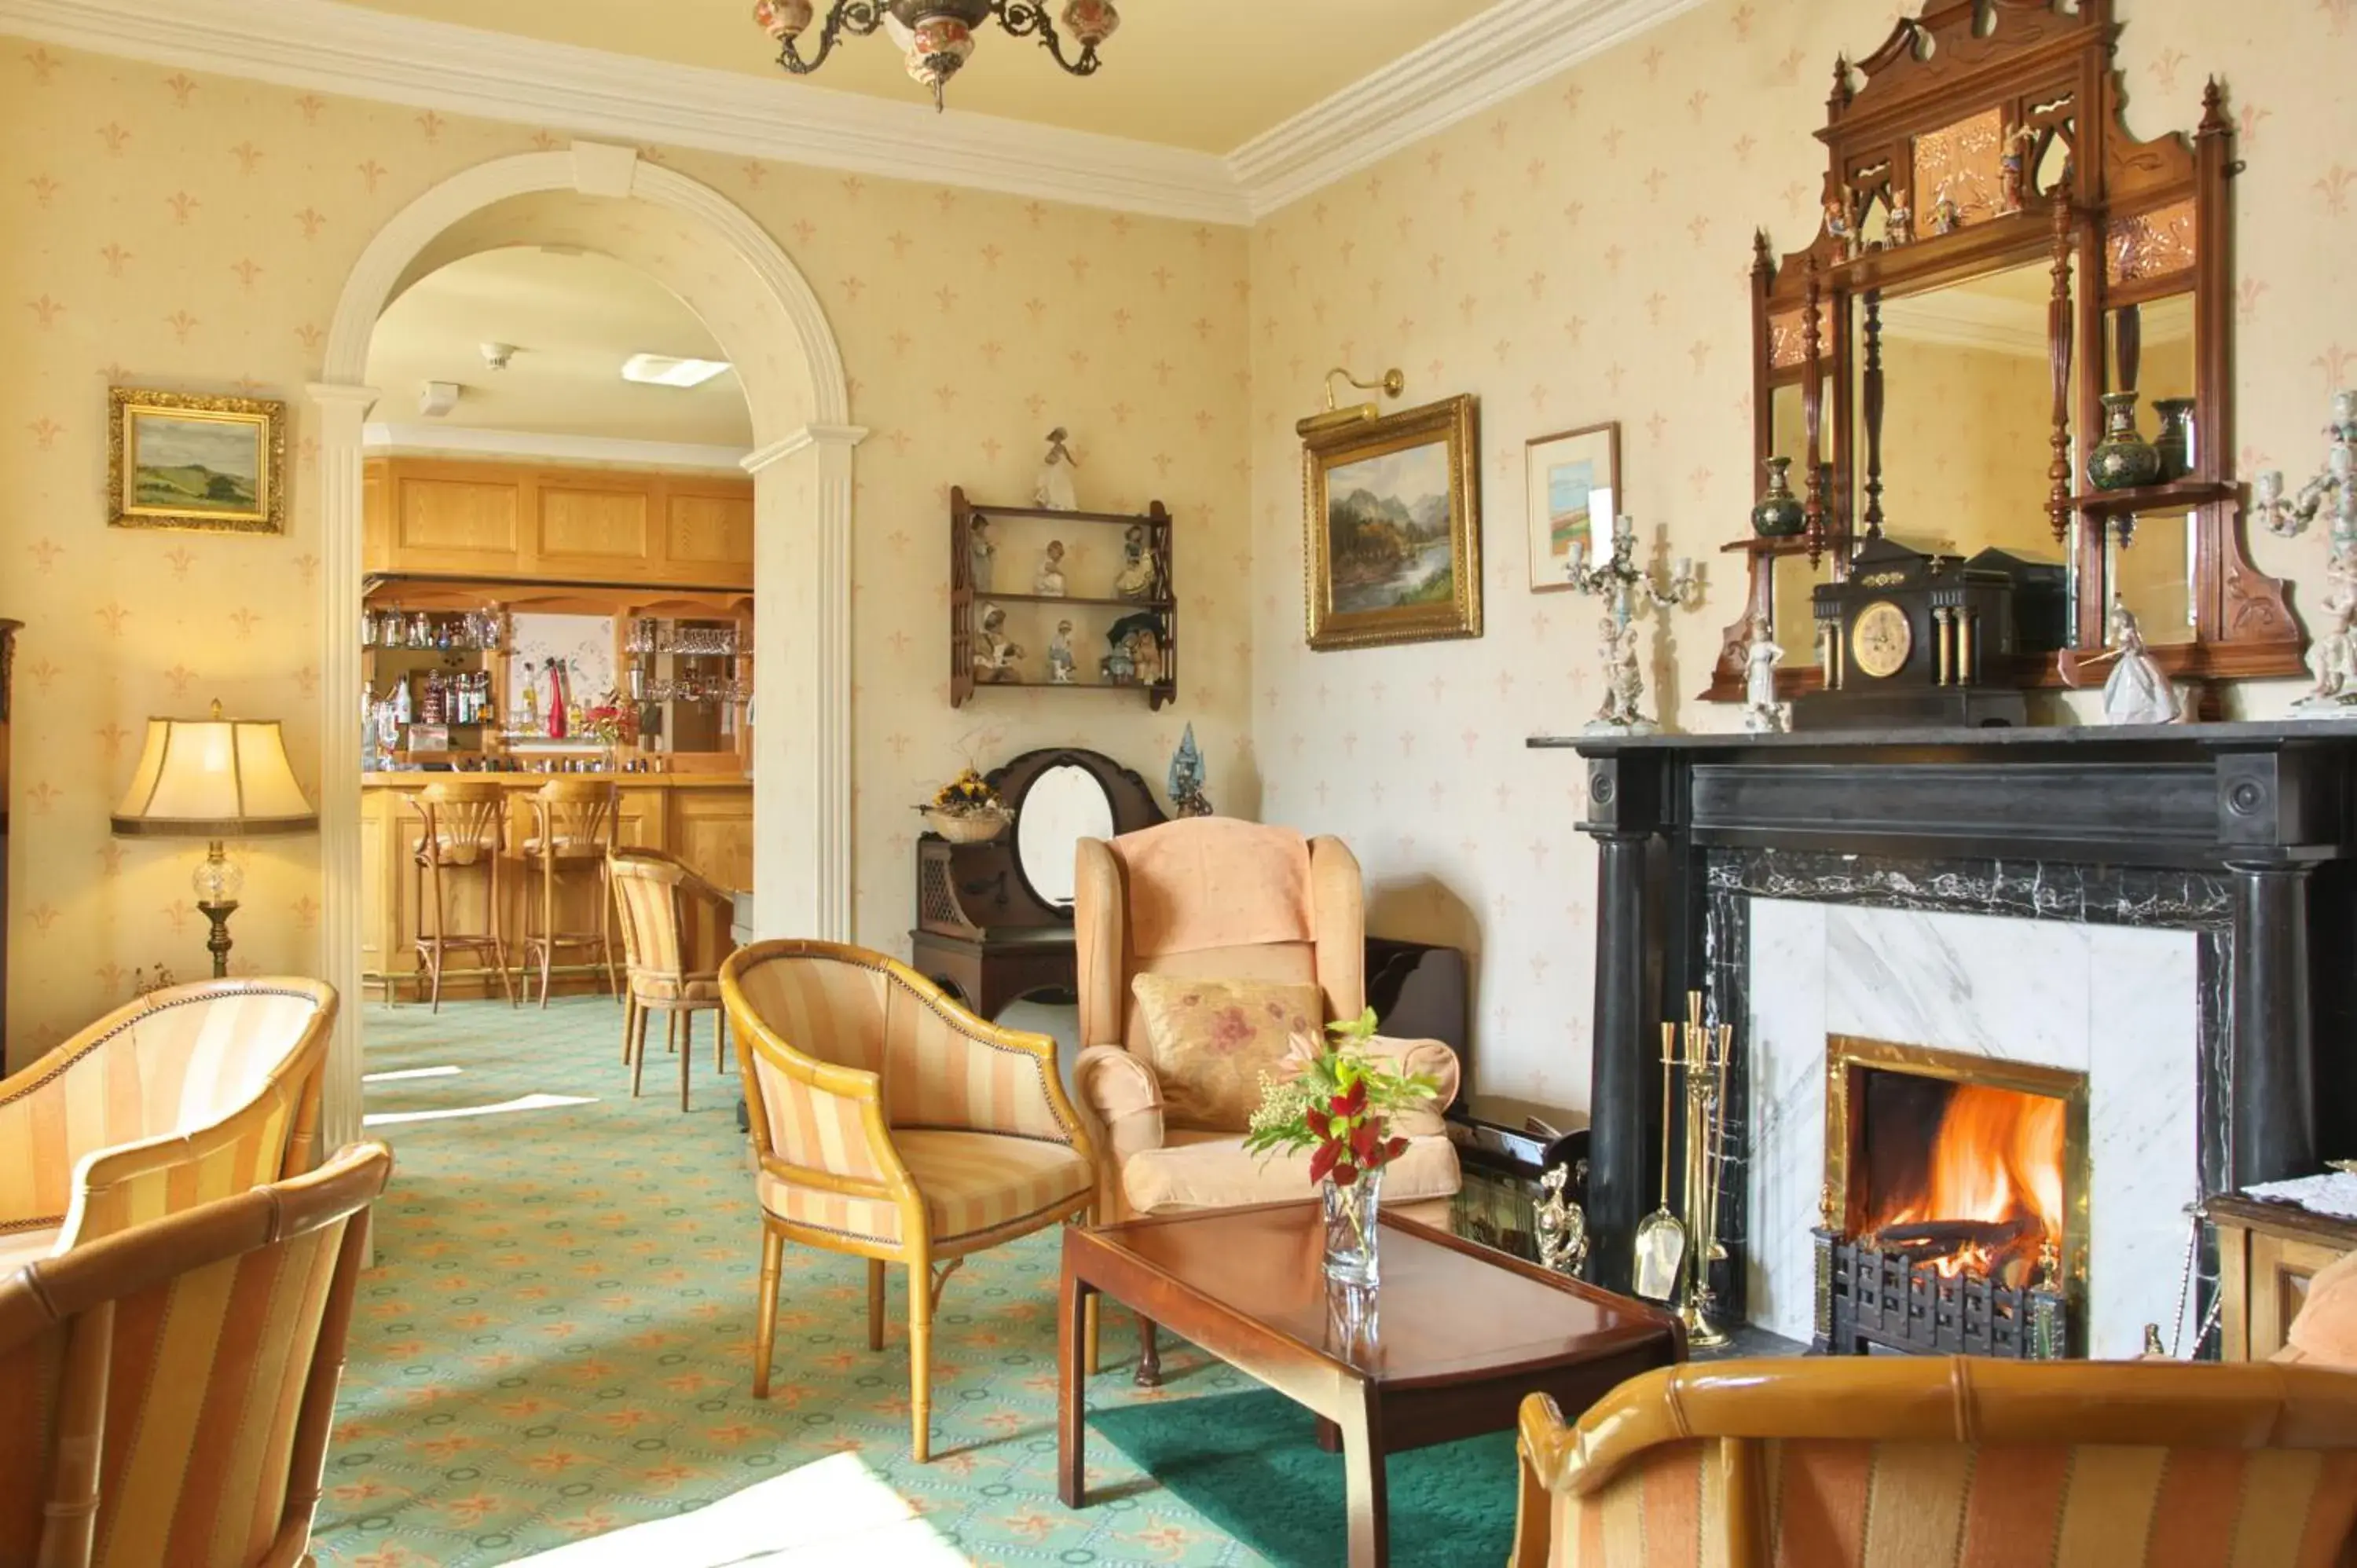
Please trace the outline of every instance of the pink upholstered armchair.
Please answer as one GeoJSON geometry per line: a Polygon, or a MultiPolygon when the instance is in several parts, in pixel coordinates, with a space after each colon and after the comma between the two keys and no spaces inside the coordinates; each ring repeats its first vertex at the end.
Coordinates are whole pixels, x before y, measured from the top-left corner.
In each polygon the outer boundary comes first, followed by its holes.
{"type": "MultiPolygon", "coordinates": [[[[1266,1047],[1360,1015],[1364,1006],[1362,888],[1358,863],[1340,840],[1223,818],[1184,819],[1107,841],[1082,840],[1077,849],[1075,916],[1082,1049],[1073,1078],[1101,1163],[1098,1220],[1311,1197],[1307,1154],[1265,1159],[1242,1148],[1266,1047]],[[1209,1048],[1191,1057],[1155,1039],[1156,1025],[1201,997],[1218,1010],[1209,1048]],[[1146,976],[1196,984],[1159,988],[1146,976]],[[1262,991],[1241,994],[1235,983],[1257,983],[1262,991]]],[[[1374,1047],[1441,1081],[1441,1099],[1399,1125],[1411,1148],[1385,1171],[1384,1200],[1408,1202],[1449,1196],[1459,1187],[1459,1166],[1438,1114],[1457,1092],[1458,1059],[1445,1044],[1377,1039],[1374,1047]]],[[[1155,1369],[1149,1325],[1140,1374],[1149,1381],[1155,1369]]]]}

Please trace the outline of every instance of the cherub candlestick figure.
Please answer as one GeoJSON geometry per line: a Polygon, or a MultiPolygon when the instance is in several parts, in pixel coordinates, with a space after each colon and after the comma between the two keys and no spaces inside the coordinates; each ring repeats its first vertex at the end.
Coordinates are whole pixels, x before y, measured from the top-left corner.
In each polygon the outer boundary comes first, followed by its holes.
{"type": "Polygon", "coordinates": [[[1566,571],[1572,585],[1583,594],[1608,597],[1609,610],[1601,623],[1599,650],[1606,674],[1607,694],[1597,717],[1586,726],[1588,733],[1643,734],[1657,731],[1659,725],[1642,713],[1643,681],[1633,623],[1640,607],[1648,603],[1659,612],[1698,605],[1703,590],[1690,558],[1679,558],[1667,583],[1661,583],[1634,564],[1635,529],[1633,519],[1623,514],[1615,522],[1612,556],[1598,564],[1587,565],[1584,545],[1575,542],[1566,571]]]}

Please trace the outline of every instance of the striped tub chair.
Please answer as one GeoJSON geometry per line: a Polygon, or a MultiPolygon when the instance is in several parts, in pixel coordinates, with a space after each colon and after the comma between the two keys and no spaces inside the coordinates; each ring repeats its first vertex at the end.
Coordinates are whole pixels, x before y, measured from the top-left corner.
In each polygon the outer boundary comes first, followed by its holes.
{"type": "Polygon", "coordinates": [[[332,987],[303,978],[216,980],[159,990],[119,1009],[0,1082],[0,1275],[40,1256],[61,1253],[137,1223],[310,1169],[316,1161],[323,1067],[338,1000],[332,987]]]}
{"type": "Polygon", "coordinates": [[[1061,1086],[1049,1037],[999,1029],[965,1011],[916,972],[879,953],[828,942],[759,942],[735,952],[720,969],[721,990],[735,1032],[749,1113],[763,1233],[753,1394],[768,1398],[782,1247],[789,1240],[867,1259],[869,1349],[882,1349],[887,1263],[907,1265],[913,1456],[921,1464],[930,1456],[930,1326],[943,1283],[966,1255],[1091,1211],[1097,1198],[1094,1153],[1061,1086]]]}
{"type": "Polygon", "coordinates": [[[1964,1568],[2351,1568],[2357,1548],[2357,1376],[2296,1366],[2156,1362],[2034,1364],[1971,1359],[1840,1358],[1691,1364],[1648,1373],[1623,1384],[1570,1426],[1544,1394],[1524,1401],[1519,1426],[1523,1491],[1512,1568],[1908,1568],[1932,1563],[1964,1568]]]}
{"type": "Polygon", "coordinates": [[[306,1563],[357,1281],[365,1253],[363,1213],[385,1185],[393,1157],[381,1143],[350,1146],[317,1171],[148,1221],[0,1277],[0,1563],[68,1568],[285,1568],[306,1563]]]}

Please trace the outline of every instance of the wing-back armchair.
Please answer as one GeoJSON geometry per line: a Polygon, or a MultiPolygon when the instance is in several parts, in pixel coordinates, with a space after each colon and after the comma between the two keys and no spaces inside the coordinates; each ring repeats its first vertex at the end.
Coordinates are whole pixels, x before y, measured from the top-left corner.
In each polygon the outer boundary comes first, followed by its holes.
{"type": "Polygon", "coordinates": [[[1512,1568],[1767,1568],[1772,1563],[1906,1568],[1927,1563],[2108,1568],[2115,1564],[2234,1564],[2241,1568],[2348,1568],[2357,1555],[2357,1376],[2290,1365],[2154,1362],[2035,1364],[1957,1357],[1795,1359],[1685,1364],[1626,1381],[1570,1427],[1546,1395],[1530,1395],[1520,1411],[1521,1505],[1512,1568]]]}
{"type": "Polygon", "coordinates": [[[887,1262],[908,1267],[913,1456],[921,1463],[930,1456],[930,1327],[942,1285],[964,1256],[1089,1211],[1096,1200],[1094,1152],[1058,1076],[1052,1039],[1000,1029],[972,1015],[914,972],[880,953],[820,941],[778,940],[741,948],[720,967],[720,988],[735,1027],[757,1161],[763,1237],[753,1394],[768,1398],[782,1249],[787,1240],[868,1259],[868,1348],[881,1350],[887,1262]]]}
{"type": "MultiPolygon", "coordinates": [[[[1358,1017],[1364,1006],[1364,925],[1360,865],[1340,840],[1217,817],[1180,820],[1108,841],[1082,840],[1077,848],[1075,915],[1081,1043],[1074,1078],[1081,1102],[1100,1126],[1101,1219],[1308,1197],[1308,1155],[1264,1160],[1243,1150],[1257,1073],[1237,1073],[1239,1092],[1200,1093],[1154,1066],[1148,1007],[1135,983],[1140,976],[1315,986],[1319,1015],[1303,1021],[1311,1035],[1331,1021],[1358,1017]]],[[[1446,1045],[1379,1040],[1374,1047],[1441,1080],[1442,1095],[1429,1112],[1415,1112],[1396,1129],[1411,1138],[1410,1149],[1384,1172],[1384,1197],[1394,1203],[1449,1196],[1459,1187],[1458,1165],[1437,1113],[1455,1097],[1458,1064],[1446,1045]]]]}
{"type": "Polygon", "coordinates": [[[317,1171],[146,1221],[0,1279],[0,1563],[57,1568],[169,1563],[187,1568],[282,1568],[306,1562],[352,1305],[365,1249],[362,1213],[384,1187],[393,1159],[382,1143],[350,1146],[317,1171]]]}
{"type": "Polygon", "coordinates": [[[308,1170],[316,1160],[323,1064],[338,1001],[332,987],[308,979],[218,980],[159,990],[113,1012],[0,1082],[0,1273],[46,1253],[60,1252],[168,1212],[308,1170]]]}

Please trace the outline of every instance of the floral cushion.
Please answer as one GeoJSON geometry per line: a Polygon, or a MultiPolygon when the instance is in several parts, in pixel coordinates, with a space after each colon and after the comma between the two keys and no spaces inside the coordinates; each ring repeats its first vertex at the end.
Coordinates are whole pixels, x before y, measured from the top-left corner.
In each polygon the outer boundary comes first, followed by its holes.
{"type": "Polygon", "coordinates": [[[1316,1037],[1323,1023],[1323,994],[1316,984],[1213,980],[1150,974],[1137,974],[1131,983],[1146,1027],[1146,1056],[1161,1084],[1167,1126],[1238,1133],[1245,1129],[1261,1099],[1260,1076],[1275,1072],[1295,1035],[1316,1037]]]}

